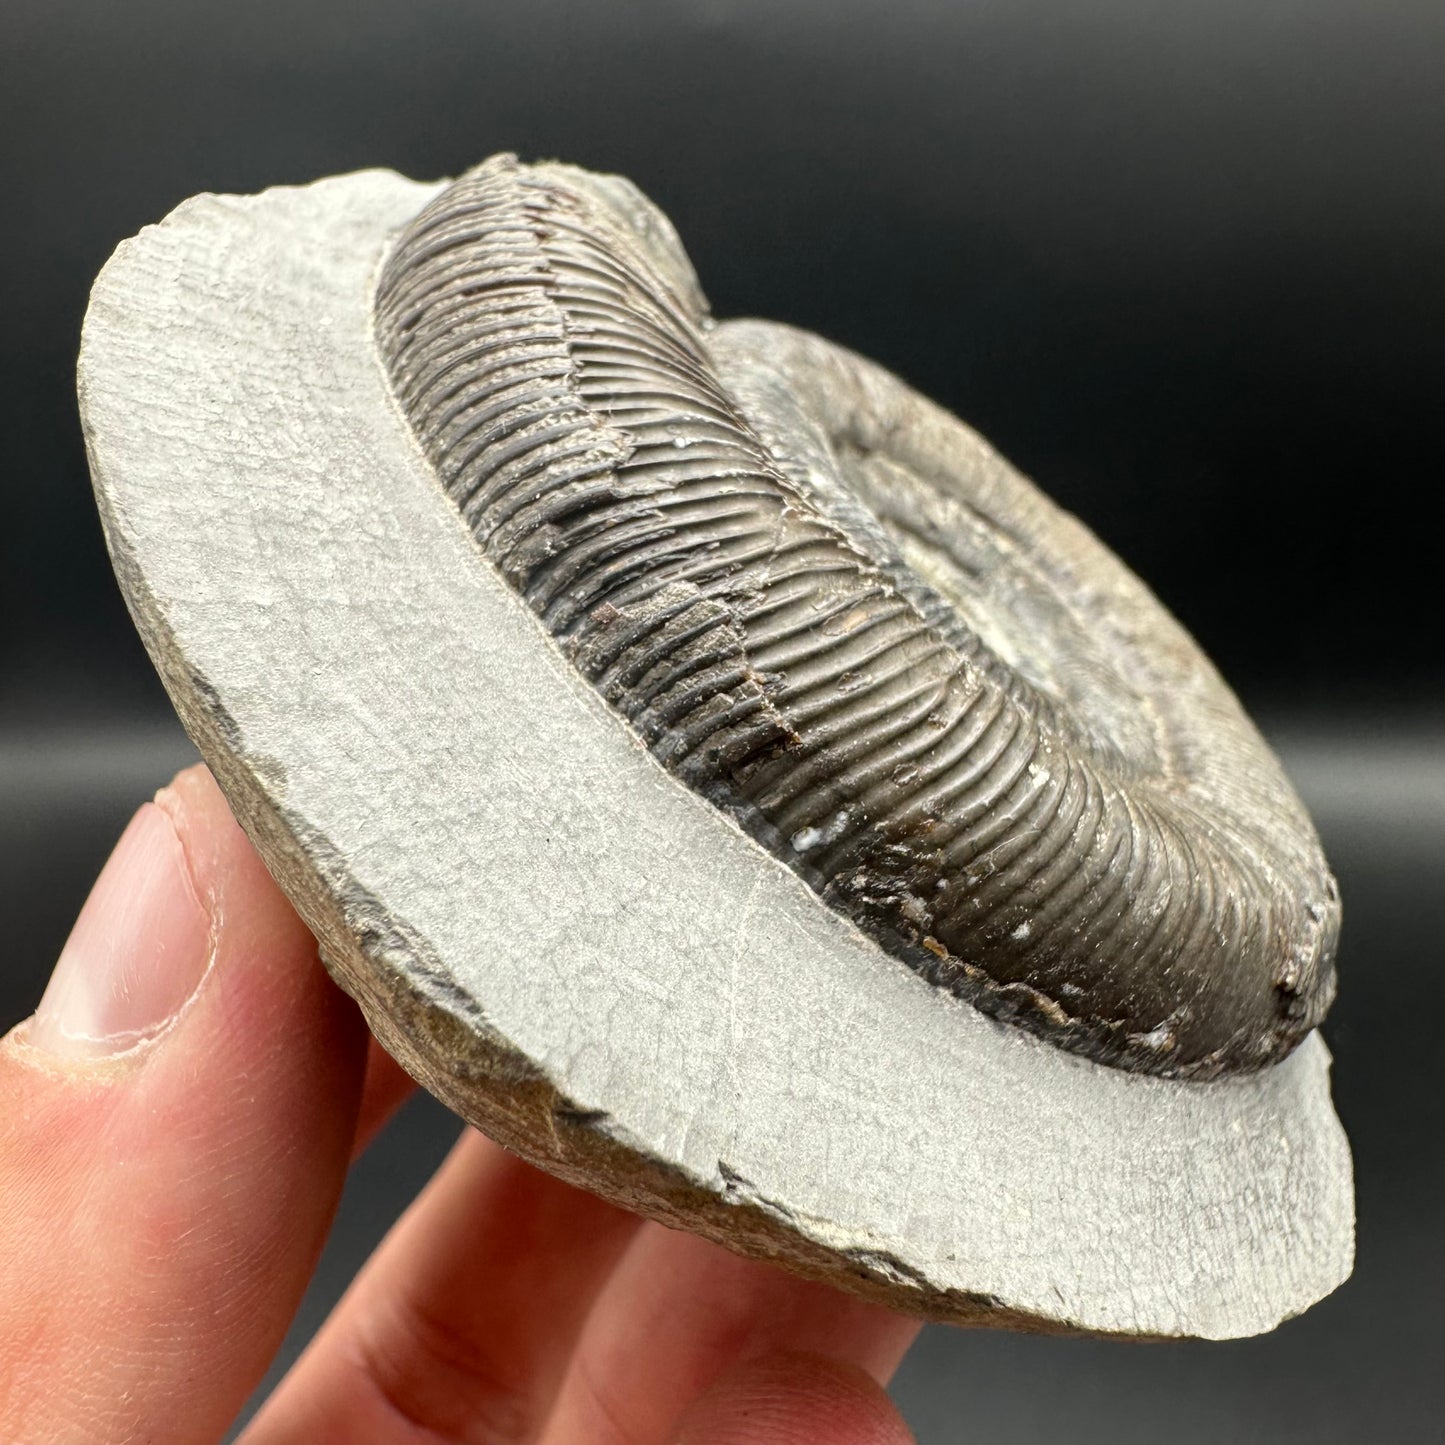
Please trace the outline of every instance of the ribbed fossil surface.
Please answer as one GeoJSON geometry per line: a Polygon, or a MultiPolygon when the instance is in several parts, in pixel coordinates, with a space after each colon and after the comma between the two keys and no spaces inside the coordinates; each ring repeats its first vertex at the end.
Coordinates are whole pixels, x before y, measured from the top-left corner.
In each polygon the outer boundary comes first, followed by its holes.
{"type": "Polygon", "coordinates": [[[1284,1056],[1322,1017],[1331,999],[1339,901],[1309,821],[1275,761],[1200,651],[1131,572],[960,423],[875,366],[816,337],[759,321],[716,326],[668,221],[624,180],[498,156],[451,185],[399,237],[377,286],[376,334],[396,397],[443,485],[486,555],[534,610],[565,653],[674,774],[716,803],[897,957],[984,1010],[1105,1062],[1161,1074],[1202,1077],[1257,1068],[1284,1056]]]}

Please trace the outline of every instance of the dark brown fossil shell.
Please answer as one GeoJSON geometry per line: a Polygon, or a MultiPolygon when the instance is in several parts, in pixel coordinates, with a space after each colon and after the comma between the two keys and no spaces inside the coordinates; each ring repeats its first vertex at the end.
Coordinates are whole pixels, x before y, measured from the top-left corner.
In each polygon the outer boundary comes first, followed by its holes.
{"type": "Polygon", "coordinates": [[[715,802],[897,957],[981,1008],[1099,1060],[1157,1074],[1203,1077],[1258,1068],[1283,1056],[1323,1017],[1332,996],[1339,899],[1307,816],[1267,749],[1207,660],[1144,586],[1080,524],[1054,506],[965,426],[874,365],[814,336],[759,321],[715,325],[669,222],[625,180],[498,156],[451,185],[407,227],[387,260],[376,295],[377,338],[397,399],[440,479],[482,548],[574,662],[674,774],[715,802]]]}

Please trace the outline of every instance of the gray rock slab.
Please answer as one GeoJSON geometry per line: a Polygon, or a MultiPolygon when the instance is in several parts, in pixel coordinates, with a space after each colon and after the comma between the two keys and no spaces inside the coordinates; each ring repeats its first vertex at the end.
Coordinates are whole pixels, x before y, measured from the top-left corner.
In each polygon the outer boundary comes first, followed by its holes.
{"type": "Polygon", "coordinates": [[[1099,1066],[993,1021],[922,980],[822,904],[803,882],[665,772],[564,659],[471,541],[395,409],[370,338],[370,291],[388,238],[437,190],[382,171],[247,197],[198,196],[118,249],[95,286],[80,358],[81,407],[99,504],[120,583],[177,710],[274,874],[317,935],[328,966],[402,1064],[458,1113],[538,1165],[643,1213],[920,1315],[963,1322],[1146,1335],[1241,1336],[1266,1330],[1331,1291],[1352,1268],[1351,1156],[1329,1100],[1328,1051],[1316,1035],[1269,1072],[1210,1084],[1171,1082],[1099,1066]]]}

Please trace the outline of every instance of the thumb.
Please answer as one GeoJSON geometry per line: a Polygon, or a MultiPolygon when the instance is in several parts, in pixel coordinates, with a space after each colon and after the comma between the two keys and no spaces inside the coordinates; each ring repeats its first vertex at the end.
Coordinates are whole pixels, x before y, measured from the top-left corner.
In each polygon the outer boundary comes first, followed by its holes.
{"type": "Polygon", "coordinates": [[[312,939],[261,866],[207,771],[195,767],[137,812],[83,909],[36,1015],[0,1042],[0,1439],[33,1442],[210,1442],[219,1438],[270,1361],[311,1272],[345,1175],[365,1059],[365,1032],[357,1012],[323,974],[312,939]]]}

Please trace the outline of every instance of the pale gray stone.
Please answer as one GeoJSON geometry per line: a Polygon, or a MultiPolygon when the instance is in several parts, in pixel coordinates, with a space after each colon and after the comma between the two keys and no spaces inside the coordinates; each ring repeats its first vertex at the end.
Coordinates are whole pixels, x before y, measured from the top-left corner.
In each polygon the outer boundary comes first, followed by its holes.
{"type": "Polygon", "coordinates": [[[370,171],[250,198],[199,196],[119,249],[95,287],[80,359],[80,396],[97,495],[121,585],[177,709],[268,864],[319,938],[327,964],[401,1063],[460,1114],[540,1166],[652,1216],[919,1314],[956,1321],[1150,1335],[1238,1336],[1266,1330],[1334,1289],[1352,1267],[1353,1211],[1350,1153],[1329,1101],[1328,1053],[1317,1035],[1268,1071],[1211,1083],[1176,1082],[1101,1066],[989,1019],[892,960],[723,815],[668,775],[568,663],[474,545],[395,407],[372,342],[371,291],[386,242],[437,189],[370,171]]]}

